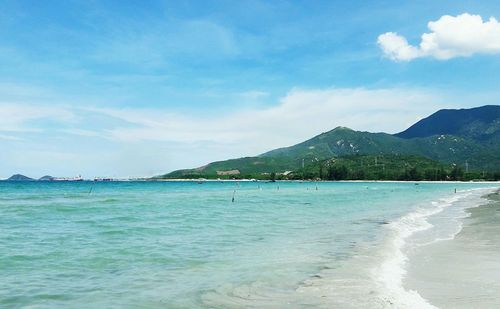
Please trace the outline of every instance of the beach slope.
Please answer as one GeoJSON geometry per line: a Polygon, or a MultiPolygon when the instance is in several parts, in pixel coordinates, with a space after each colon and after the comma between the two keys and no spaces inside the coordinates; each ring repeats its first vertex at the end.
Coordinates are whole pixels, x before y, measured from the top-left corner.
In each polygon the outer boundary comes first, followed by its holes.
{"type": "Polygon", "coordinates": [[[414,251],[410,256],[410,262],[405,283],[406,290],[416,290],[424,298],[434,305],[440,308],[500,308],[500,189],[495,192],[486,196],[485,204],[478,207],[467,209],[468,217],[463,219],[463,229],[452,239],[435,242],[424,246],[414,251]]]}

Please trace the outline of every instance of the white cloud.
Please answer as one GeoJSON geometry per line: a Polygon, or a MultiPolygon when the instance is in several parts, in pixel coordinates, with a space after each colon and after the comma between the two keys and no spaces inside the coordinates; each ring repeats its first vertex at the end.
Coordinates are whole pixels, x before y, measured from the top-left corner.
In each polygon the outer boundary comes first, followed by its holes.
{"type": "Polygon", "coordinates": [[[422,34],[419,46],[414,46],[409,44],[405,37],[393,32],[388,32],[383,34],[378,37],[378,44],[386,56],[395,61],[408,61],[422,57],[432,57],[441,60],[445,60],[457,57],[466,57],[475,54],[493,54],[500,53],[500,24],[494,17],[490,17],[488,21],[484,21],[480,15],[473,15],[466,13],[456,16],[451,16],[447,15],[443,16],[436,21],[432,21],[428,23],[428,27],[431,32],[422,34]]]}
{"type": "Polygon", "coordinates": [[[86,137],[99,137],[123,143],[145,141],[167,142],[188,144],[197,143],[231,144],[245,152],[257,152],[294,143],[339,126],[347,126],[359,130],[394,132],[403,129],[414,120],[416,116],[423,116],[434,110],[436,105],[441,101],[440,97],[428,91],[416,89],[379,89],[345,88],[343,89],[293,89],[275,105],[264,108],[254,106],[213,116],[181,114],[170,112],[160,108],[126,108],[74,107],[62,105],[44,105],[0,103],[0,116],[4,119],[0,126],[0,132],[25,131],[33,131],[44,132],[54,136],[60,133],[86,137]],[[47,126],[38,120],[46,120],[59,125],[47,126]]]}
{"type": "Polygon", "coordinates": [[[398,61],[408,61],[421,56],[421,51],[416,47],[409,45],[407,39],[393,32],[388,32],[383,34],[378,37],[378,43],[384,52],[390,59],[398,61]]]}
{"type": "Polygon", "coordinates": [[[378,89],[374,90],[359,88],[360,89],[293,90],[280,100],[279,104],[267,108],[242,110],[212,118],[208,117],[198,117],[166,113],[159,110],[118,109],[97,109],[93,111],[126,121],[134,126],[117,126],[104,132],[107,138],[127,142],[150,140],[157,141],[183,143],[210,142],[216,144],[229,144],[247,154],[254,154],[280,146],[287,146],[338,126],[347,126],[360,130],[395,132],[403,129],[417,117],[434,111],[436,103],[440,101],[438,96],[424,91],[408,89],[378,89]]]}
{"type": "Polygon", "coordinates": [[[73,112],[68,109],[56,106],[15,103],[10,103],[0,102],[0,116],[2,120],[0,123],[0,131],[38,131],[39,129],[36,125],[32,125],[32,121],[47,119],[62,122],[70,122],[74,121],[75,116],[73,112]]]}
{"type": "Polygon", "coordinates": [[[420,117],[432,114],[443,101],[453,101],[425,89],[393,89],[335,88],[331,89],[293,89],[272,106],[262,108],[253,106],[217,115],[195,115],[176,113],[160,108],[126,108],[80,107],[64,105],[0,104],[0,118],[5,119],[12,118],[9,125],[1,124],[0,132],[0,146],[10,143],[9,152],[0,163],[0,170],[7,174],[21,171],[28,166],[34,170],[40,170],[39,174],[52,173],[57,156],[50,157],[52,153],[64,153],[65,157],[57,167],[57,175],[71,175],[78,173],[89,176],[104,175],[129,176],[152,175],[180,168],[199,166],[212,161],[257,154],[279,147],[289,146],[339,126],[346,126],[356,130],[379,131],[393,133],[405,129],[420,117]],[[19,143],[9,137],[26,138],[27,142],[19,143]],[[37,131],[24,135],[27,129],[37,131]],[[12,136],[10,129],[16,129],[17,133],[12,136]],[[43,157],[39,154],[48,151],[43,157]]]}

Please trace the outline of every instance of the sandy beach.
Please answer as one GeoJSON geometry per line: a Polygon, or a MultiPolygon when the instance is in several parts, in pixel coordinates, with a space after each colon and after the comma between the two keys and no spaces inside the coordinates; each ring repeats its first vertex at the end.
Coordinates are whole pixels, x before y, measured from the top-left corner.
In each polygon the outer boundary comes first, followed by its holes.
{"type": "Polygon", "coordinates": [[[405,282],[405,289],[416,291],[431,304],[440,308],[500,308],[500,197],[500,190],[485,197],[484,204],[478,207],[466,209],[469,216],[463,219],[463,228],[453,239],[440,241],[417,248],[409,255],[408,273],[405,282]]]}

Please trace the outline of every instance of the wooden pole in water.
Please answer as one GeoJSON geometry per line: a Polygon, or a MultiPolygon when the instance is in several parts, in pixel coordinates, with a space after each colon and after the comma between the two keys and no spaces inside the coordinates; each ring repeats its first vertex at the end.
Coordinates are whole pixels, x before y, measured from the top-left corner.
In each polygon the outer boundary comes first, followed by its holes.
{"type": "Polygon", "coordinates": [[[234,204],[235,198],[235,194],[236,190],[233,191],[232,201],[234,204]]]}

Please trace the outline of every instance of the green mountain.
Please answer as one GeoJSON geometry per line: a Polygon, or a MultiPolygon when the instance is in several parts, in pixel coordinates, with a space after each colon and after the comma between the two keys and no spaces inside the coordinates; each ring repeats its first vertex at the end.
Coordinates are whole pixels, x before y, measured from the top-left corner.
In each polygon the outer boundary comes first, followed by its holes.
{"type": "Polygon", "coordinates": [[[350,156],[355,160],[367,156],[383,156],[397,160],[402,157],[402,162],[406,162],[408,156],[418,157],[422,160],[433,160],[449,166],[457,166],[470,171],[500,171],[500,117],[499,112],[500,106],[485,106],[485,107],[462,110],[442,110],[418,122],[407,130],[394,135],[383,133],[375,133],[355,131],[345,127],[339,127],[292,146],[273,150],[255,157],[249,157],[216,162],[194,169],[180,170],[158,177],[162,178],[217,178],[250,177],[259,178],[264,175],[297,171],[302,169],[335,158],[350,156]]]}
{"type": "Polygon", "coordinates": [[[443,135],[441,134],[460,136],[460,137],[484,140],[500,137],[500,106],[492,105],[489,105],[475,108],[454,110],[452,109],[444,109],[437,112],[424,119],[419,121],[406,130],[395,135],[404,138],[427,137],[434,135],[443,135]]]}
{"type": "Polygon", "coordinates": [[[304,142],[290,147],[278,149],[265,153],[261,157],[279,157],[300,158],[306,161],[321,160],[333,157],[349,155],[381,155],[385,154],[400,155],[416,155],[451,164],[464,165],[466,161],[471,168],[482,170],[494,170],[500,168],[500,144],[490,140],[479,140],[451,135],[434,135],[426,137],[404,138],[384,133],[372,133],[355,131],[344,127],[340,127],[324,133],[304,142]]]}

